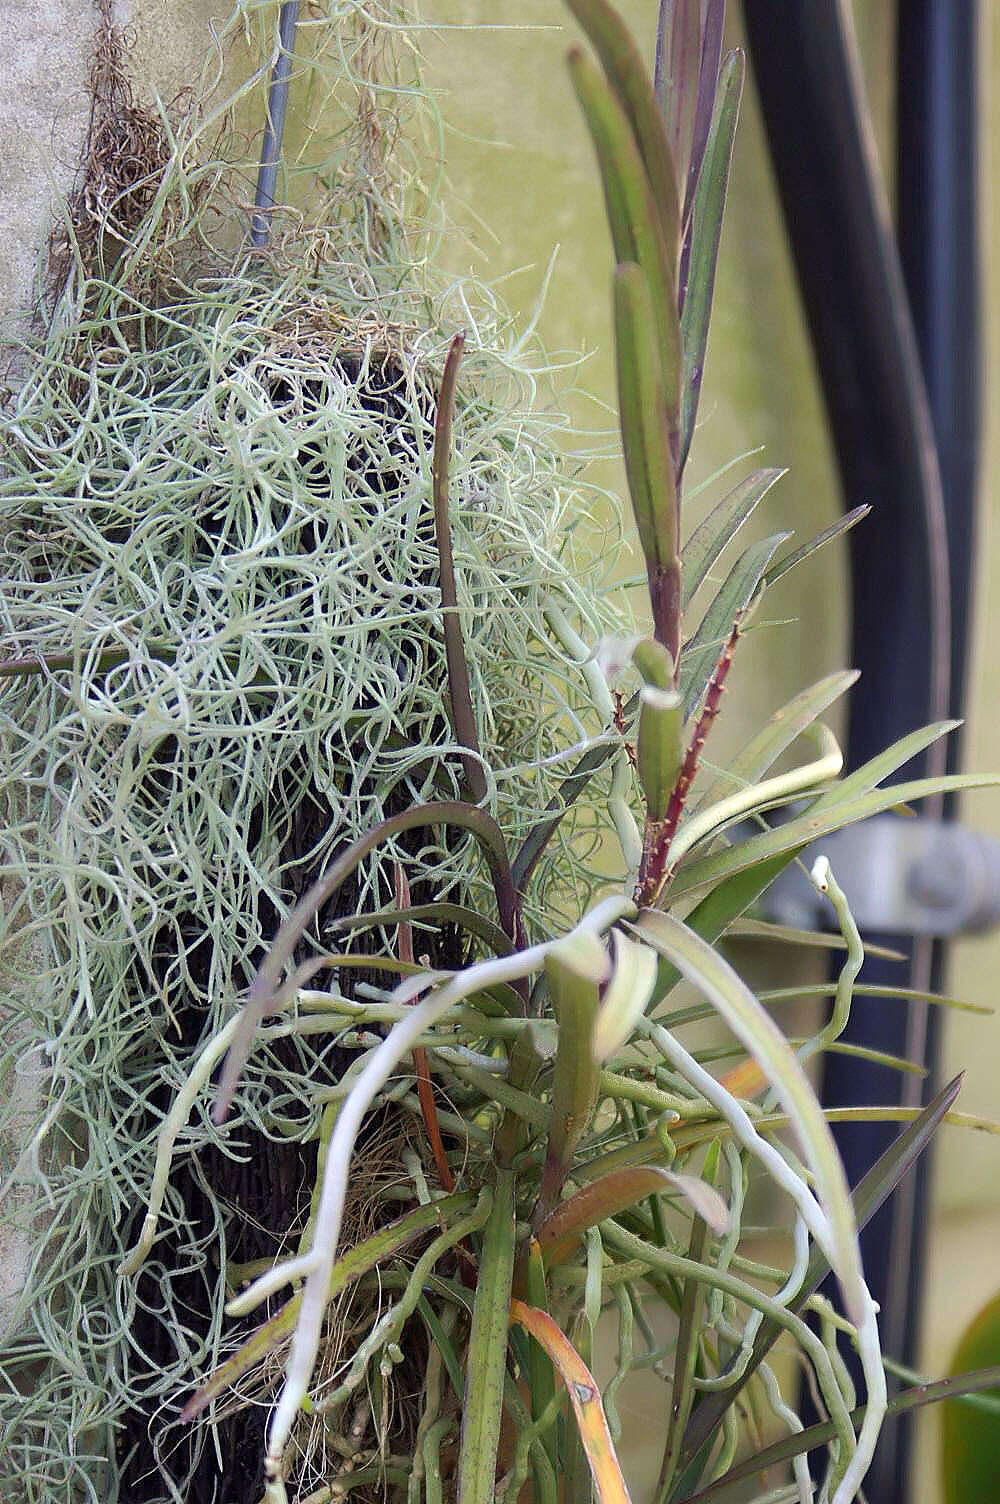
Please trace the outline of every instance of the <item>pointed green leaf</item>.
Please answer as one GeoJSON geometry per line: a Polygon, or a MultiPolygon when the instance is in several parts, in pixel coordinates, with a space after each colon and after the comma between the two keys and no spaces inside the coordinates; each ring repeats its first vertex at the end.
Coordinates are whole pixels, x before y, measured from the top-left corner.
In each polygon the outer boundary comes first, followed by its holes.
{"type": "Polygon", "coordinates": [[[820,797],[813,809],[821,809],[848,798],[871,791],[932,744],[961,725],[960,720],[944,720],[919,728],[900,739],[834,785],[820,797]]]}
{"type": "Polygon", "coordinates": [[[843,516],[799,548],[776,562],[768,571],[765,577],[765,584],[770,587],[786,574],[810,557],[830,542],[846,534],[870,513],[872,506],[865,504],[854,509],[843,516]]]}
{"type": "Polygon", "coordinates": [[[468,1345],[457,1486],[458,1504],[494,1504],[507,1350],[508,1315],[515,1256],[514,1178],[510,1170],[499,1169],[490,1215],[485,1228],[468,1345]]]}
{"type": "Polygon", "coordinates": [[[675,563],[677,554],[677,510],[673,463],[669,439],[669,424],[655,343],[650,288],[639,266],[632,261],[618,266],[614,276],[614,317],[620,421],[625,465],[638,535],[648,569],[667,567],[675,563]]]}
{"type": "Polygon", "coordinates": [[[724,550],[734,538],[772,487],[787,471],[774,468],[762,468],[752,473],[731,490],[695,530],[682,549],[684,591],[683,595],[685,609],[724,550]]]}
{"type": "Polygon", "coordinates": [[[716,853],[681,863],[669,890],[672,899],[713,887],[724,878],[786,853],[794,854],[807,845],[843,827],[892,809],[902,802],[908,803],[940,793],[996,786],[1000,779],[994,775],[949,775],[938,778],[920,779],[832,803],[829,794],[822,796],[805,815],[716,853]]]}
{"type": "MultiPolygon", "coordinates": [[[[671,1402],[666,1443],[658,1481],[657,1500],[668,1501],[680,1458],[681,1447],[695,1395],[693,1383],[699,1356],[706,1291],[702,1283],[695,1280],[685,1280],[675,1347],[671,1402]]],[[[696,1217],[692,1221],[687,1258],[695,1264],[704,1263],[709,1229],[707,1219],[696,1217]]],[[[705,1180],[713,1185],[718,1172],[720,1150],[717,1141],[710,1146],[706,1157],[704,1171],[705,1180]]]]}
{"type": "Polygon", "coordinates": [[[680,684],[685,704],[685,716],[691,714],[704,694],[733,627],[746,611],[757,592],[768,564],[781,543],[790,535],[781,531],[751,545],[738,560],[710,604],[694,636],[685,647],[682,655],[680,684]]]}
{"type": "Polygon", "coordinates": [[[642,269],[652,304],[652,322],[660,357],[660,379],[671,427],[676,429],[681,375],[681,339],[677,312],[676,249],[668,247],[646,170],[625,111],[597,67],[578,49],[572,49],[568,58],[571,77],[593,139],[602,178],[616,262],[637,264],[642,269]]]}
{"type": "MultiPolygon", "coordinates": [[[[684,1493],[683,1504],[735,1504],[746,1497],[745,1486],[747,1480],[755,1480],[764,1469],[770,1469],[835,1440],[836,1433],[832,1422],[820,1422],[770,1445],[738,1464],[697,1494],[684,1493]]],[[[988,1392],[1000,1386],[1000,1365],[905,1389],[888,1401],[886,1419],[893,1419],[927,1405],[988,1392]]],[[[963,1492],[947,1499],[949,1504],[994,1504],[997,1474],[990,1473],[987,1490],[981,1496],[963,1492]]],[[[998,1421],[995,1415],[984,1417],[991,1440],[999,1433],[998,1421]]],[[[856,1427],[864,1420],[865,1407],[857,1407],[850,1415],[856,1427]]]]}
{"type": "MultiPolygon", "coordinates": [[[[788,853],[739,873],[721,883],[699,902],[686,918],[688,926],[710,944],[715,943],[750,905],[755,902],[792,860],[793,854],[788,853]]],[[[681,980],[680,971],[667,959],[661,956],[650,1010],[651,1015],[681,980]]]]}
{"type": "Polygon", "coordinates": [[[703,9],[704,20],[702,28],[701,52],[690,164],[688,172],[683,215],[685,225],[689,224],[697,185],[706,148],[713,115],[721,60],[725,14],[725,0],[706,0],[703,9]]]}
{"type": "Polygon", "coordinates": [[[700,990],[757,1063],[794,1124],[799,1144],[814,1178],[816,1193],[829,1225],[829,1252],[836,1260],[835,1272],[848,1309],[853,1315],[862,1309],[864,1293],[854,1213],[841,1159],[819,1103],[800,1062],[784,1035],[741,978],[714,948],[673,915],[646,910],[635,923],[634,930],[677,967],[684,977],[700,990]]]}
{"type": "Polygon", "coordinates": [[[683,352],[683,382],[681,398],[681,469],[686,461],[694,430],[704,366],[709,323],[729,173],[744,74],[744,57],[735,51],[728,56],[721,69],[713,118],[693,204],[690,256],[681,323],[681,337],[683,352]]]}
{"type": "Polygon", "coordinates": [[[676,286],[676,263],[680,242],[680,194],[664,118],[642,56],[621,17],[606,0],[567,0],[570,9],[594,46],[608,79],[628,117],[660,219],[665,246],[673,255],[674,270],[671,280],[676,286]]]}
{"type": "Polygon", "coordinates": [[[575,1150],[590,1121],[598,1096],[600,1069],[593,1056],[592,1039],[600,1002],[600,986],[610,971],[607,951],[593,935],[576,935],[552,947],[545,957],[546,978],[560,1032],[553,1070],[551,1125],[540,1201],[544,1208],[554,1202],[572,1163],[575,1150]]]}
{"type": "Polygon", "coordinates": [[[661,6],[657,42],[657,99],[666,121],[679,182],[686,181],[691,154],[698,100],[701,48],[701,0],[670,0],[661,6]]]}
{"type": "MultiPolygon", "coordinates": [[[[841,935],[819,931],[806,930],[765,921],[740,917],[732,922],[726,933],[726,938],[741,940],[760,940],[769,943],[815,948],[840,950],[846,948],[846,943],[841,935]]],[[[893,961],[902,961],[906,959],[903,953],[890,947],[880,946],[866,941],[866,954],[893,961]]]]}

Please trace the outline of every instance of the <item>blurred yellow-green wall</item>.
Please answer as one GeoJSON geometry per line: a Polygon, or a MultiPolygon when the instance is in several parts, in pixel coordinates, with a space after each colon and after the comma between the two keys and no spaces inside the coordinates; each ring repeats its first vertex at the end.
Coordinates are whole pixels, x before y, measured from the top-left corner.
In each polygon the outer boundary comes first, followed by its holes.
{"type": "MultiPolygon", "coordinates": [[[[429,13],[443,28],[427,42],[428,79],[439,92],[446,122],[447,204],[469,237],[448,250],[453,268],[503,280],[503,296],[524,317],[535,305],[552,247],[560,249],[539,327],[549,351],[586,351],[574,410],[583,422],[608,424],[612,390],[608,287],[610,251],[594,163],[562,62],[571,32],[558,0],[433,0],[429,13]]],[[[762,445],[761,462],[789,466],[790,473],[766,502],[759,530],[791,529],[805,538],[834,518],[841,507],[825,421],[751,84],[745,96],[692,472],[697,481],[740,453],[762,445]]],[[[1000,1284],[1000,1140],[952,1128],[940,1138],[935,1171],[924,1366],[937,1374],[947,1365],[961,1328],[1000,1284]]],[[[719,742],[736,741],[800,686],[846,661],[849,590],[845,551],[831,549],[789,579],[780,599],[769,599],[768,620],[741,648],[719,742]]],[[[995,536],[991,480],[1000,442],[996,390],[987,383],[982,474],[982,518],[976,589],[976,627],[966,759],[969,770],[1000,768],[1000,656],[991,647],[1000,632],[1000,540],[995,536]]],[[[953,1013],[946,1022],[944,1072],[967,1071],[961,1104],[967,1111],[1000,1118],[1000,1020],[953,1013]]],[[[893,0],[857,0],[855,19],[884,166],[891,169],[893,0]]],[[[997,111],[993,83],[1000,75],[1000,24],[990,3],[983,11],[983,263],[1000,240],[1000,222],[991,186],[997,111]]],[[[993,1005],[1000,968],[999,933],[954,945],[949,988],[958,996],[993,1005]]],[[[912,1504],[935,1504],[941,1495],[936,1466],[936,1417],[928,1416],[922,1427],[912,1504]]],[[[967,798],[968,823],[1000,836],[1000,792],[967,798]]],[[[651,56],[655,0],[625,0],[621,7],[651,56]]],[[[985,283],[988,355],[998,350],[1000,285],[994,271],[985,283]]],[[[738,6],[730,4],[732,40],[738,41],[738,6]]],[[[622,559],[622,574],[631,573],[635,559],[622,559]]]]}

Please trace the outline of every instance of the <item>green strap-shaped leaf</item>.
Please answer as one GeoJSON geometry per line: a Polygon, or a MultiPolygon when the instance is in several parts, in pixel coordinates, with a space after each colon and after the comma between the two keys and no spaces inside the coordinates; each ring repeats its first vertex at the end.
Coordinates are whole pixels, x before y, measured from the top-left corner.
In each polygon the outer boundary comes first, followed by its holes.
{"type": "Polygon", "coordinates": [[[860,1320],[864,1291],[854,1214],[843,1166],[827,1121],[794,1049],[752,992],[719,952],[673,915],[646,910],[635,923],[635,931],[677,967],[684,977],[701,991],[762,1070],[793,1123],[805,1160],[813,1175],[817,1197],[827,1220],[828,1251],[849,1311],[860,1320]]]}
{"type": "Polygon", "coordinates": [[[626,112],[645,170],[661,225],[665,247],[673,257],[673,281],[676,285],[676,264],[680,241],[680,194],[664,118],[642,56],[619,14],[606,0],[567,0],[567,4],[594,46],[609,82],[626,112]]]}
{"type": "Polygon", "coordinates": [[[545,959],[546,978],[559,1029],[557,1050],[553,1068],[551,1125],[537,1213],[540,1221],[554,1208],[578,1145],[589,1124],[598,1096],[601,1069],[593,1054],[592,1039],[600,1002],[599,986],[609,973],[608,953],[594,935],[577,935],[552,947],[545,959]]]}
{"type": "MultiPolygon", "coordinates": [[[[794,854],[790,852],[735,874],[720,884],[696,905],[687,918],[688,926],[710,944],[714,944],[790,863],[794,854]]],[[[681,972],[666,958],[661,956],[651,1003],[648,1012],[652,1015],[681,979],[681,972]]]]}
{"type": "MultiPolygon", "coordinates": [[[[818,1423],[772,1444],[735,1466],[705,1489],[694,1495],[683,1494],[683,1504],[735,1504],[746,1497],[745,1486],[748,1480],[755,1479],[766,1469],[770,1469],[835,1440],[836,1431],[829,1421],[818,1423]]],[[[890,1420],[932,1404],[948,1401],[956,1402],[966,1396],[982,1394],[1000,1387],[1000,1366],[995,1366],[908,1388],[890,1399],[886,1408],[886,1419],[890,1420]]],[[[996,1470],[987,1474],[986,1491],[979,1496],[966,1491],[947,1498],[947,1504],[980,1504],[980,1500],[992,1502],[996,1496],[996,1470]]],[[[986,1431],[991,1438],[997,1434],[1000,1418],[992,1414],[983,1417],[986,1431]]],[[[859,1405],[850,1415],[852,1422],[858,1426],[865,1417],[865,1408],[859,1405]]]]}
{"type": "Polygon", "coordinates": [[[822,809],[852,797],[870,792],[936,741],[959,727],[962,723],[957,720],[944,720],[919,728],[900,739],[834,785],[818,799],[813,809],[822,809]]]}
{"type": "Polygon", "coordinates": [[[782,531],[753,544],[744,552],[711,602],[694,636],[684,648],[681,665],[680,688],[684,697],[685,715],[689,716],[698,704],[709,682],[733,627],[754,600],[768,564],[779,546],[790,534],[782,531]]]}
{"type": "Polygon", "coordinates": [[[515,1252],[514,1178],[511,1170],[499,1169],[491,1212],[485,1228],[468,1345],[457,1488],[458,1504],[493,1504],[496,1478],[507,1349],[508,1317],[515,1252]]]}
{"type": "Polygon", "coordinates": [[[677,311],[676,256],[666,244],[649,179],[626,112],[596,65],[579,49],[572,49],[567,58],[571,77],[593,139],[601,173],[616,262],[634,262],[641,268],[648,286],[660,357],[660,378],[672,428],[677,424],[680,403],[681,339],[677,311]]]}
{"type": "Polygon", "coordinates": [[[900,804],[913,802],[936,794],[996,786],[1000,779],[995,775],[950,775],[937,778],[919,779],[877,790],[861,796],[830,802],[830,795],[824,795],[805,815],[724,850],[681,864],[669,888],[672,899],[709,888],[737,872],[747,871],[761,862],[787,853],[794,854],[804,846],[843,827],[888,811],[900,804]]]}
{"type": "Polygon", "coordinates": [[[758,781],[781,755],[816,721],[821,714],[856,682],[859,674],[856,670],[834,672],[802,691],[775,713],[727,766],[727,772],[707,791],[703,803],[710,804],[739,788],[758,781]]]}
{"type": "Polygon", "coordinates": [[[771,586],[793,569],[831,542],[847,533],[870,513],[872,506],[864,504],[845,514],[832,524],[797,549],[782,558],[769,568],[765,577],[765,585],[771,586]]]}
{"type": "MultiPolygon", "coordinates": [[[[671,1403],[667,1437],[659,1476],[657,1498],[663,1504],[669,1499],[680,1458],[681,1446],[695,1396],[693,1382],[698,1362],[706,1291],[704,1285],[694,1280],[686,1280],[684,1284],[674,1357],[671,1403]]],[[[697,1215],[692,1221],[687,1258],[697,1264],[704,1263],[709,1229],[705,1220],[697,1215]]],[[[707,1182],[714,1185],[718,1172],[720,1147],[718,1140],[709,1146],[702,1175],[707,1182]]]]}
{"type": "Polygon", "coordinates": [[[729,492],[694,531],[682,548],[683,586],[684,604],[686,608],[718,559],[752,514],[759,503],[786,471],[775,468],[762,468],[752,473],[729,492]]]}
{"type": "Polygon", "coordinates": [[[669,0],[660,9],[657,42],[657,98],[666,121],[679,180],[686,180],[694,135],[700,73],[702,0],[669,0]]]}
{"type": "Polygon", "coordinates": [[[694,200],[689,264],[681,324],[683,356],[683,380],[681,398],[680,464],[682,469],[689,451],[696,418],[704,364],[711,307],[731,159],[744,76],[744,59],[735,51],[727,57],[721,69],[716,104],[694,200]]]}
{"type": "Polygon", "coordinates": [[[620,421],[626,470],[639,539],[649,569],[679,568],[676,494],[669,434],[669,423],[655,342],[651,290],[641,267],[632,261],[617,266],[614,277],[614,318],[620,421]]]}

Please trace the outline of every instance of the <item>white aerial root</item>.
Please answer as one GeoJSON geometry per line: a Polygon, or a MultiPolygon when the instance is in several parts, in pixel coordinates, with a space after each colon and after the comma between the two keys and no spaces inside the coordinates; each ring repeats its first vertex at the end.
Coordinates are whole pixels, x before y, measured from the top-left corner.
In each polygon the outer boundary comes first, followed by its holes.
{"type": "MultiPolygon", "coordinates": [[[[412,1008],[372,1053],[340,1111],[329,1146],[315,1219],[311,1253],[304,1257],[314,1259],[303,1287],[301,1305],[285,1372],[285,1381],[271,1420],[265,1464],[268,1504],[287,1504],[281,1475],[284,1449],[311,1380],[319,1349],[331,1270],[336,1258],[351,1160],[357,1135],[371,1104],[396,1067],[424,1032],[464,998],[497,984],[517,980],[541,969],[551,947],[578,935],[601,935],[618,919],[635,911],[627,899],[615,897],[598,902],[567,937],[528,948],[509,956],[490,959],[468,967],[412,1008]]],[[[396,990],[396,1001],[412,996],[419,978],[410,978],[396,990]]]]}

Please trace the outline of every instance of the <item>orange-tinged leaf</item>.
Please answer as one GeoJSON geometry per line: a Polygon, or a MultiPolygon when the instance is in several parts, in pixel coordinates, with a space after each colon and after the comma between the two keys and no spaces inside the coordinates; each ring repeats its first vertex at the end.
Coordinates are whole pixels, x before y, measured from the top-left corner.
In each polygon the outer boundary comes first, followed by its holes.
{"type": "Polygon", "coordinates": [[[720,1082],[734,1097],[746,1100],[754,1098],[768,1086],[767,1078],[761,1068],[753,1058],[748,1059],[727,1072],[720,1078],[720,1082]]]}
{"type": "Polygon", "coordinates": [[[612,1172],[585,1186],[559,1205],[538,1229],[537,1237],[546,1267],[553,1267],[568,1260],[575,1251],[583,1231],[650,1196],[670,1189],[669,1178],[664,1170],[655,1166],[631,1166],[612,1172]]]}
{"type": "Polygon", "coordinates": [[[617,1456],[604,1411],[599,1388],[588,1366],[550,1315],[513,1298],[510,1303],[510,1321],[522,1325],[545,1350],[566,1386],[577,1422],[579,1433],[592,1475],[598,1504],[632,1504],[617,1456]]]}

